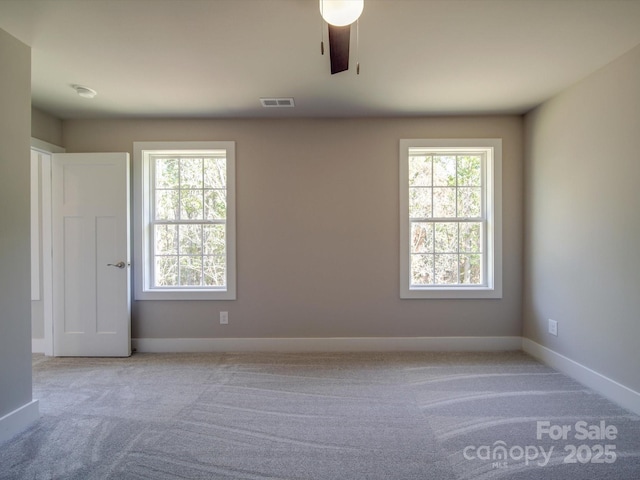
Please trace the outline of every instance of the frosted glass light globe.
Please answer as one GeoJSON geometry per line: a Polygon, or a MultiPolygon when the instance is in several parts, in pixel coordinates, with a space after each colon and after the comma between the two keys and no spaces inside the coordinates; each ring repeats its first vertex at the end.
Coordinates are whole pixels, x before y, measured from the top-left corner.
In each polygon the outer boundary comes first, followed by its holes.
{"type": "Polygon", "coordinates": [[[319,0],[319,5],[321,14],[324,20],[328,23],[335,26],[344,26],[349,25],[356,21],[362,13],[364,5],[364,0],[319,0]]]}

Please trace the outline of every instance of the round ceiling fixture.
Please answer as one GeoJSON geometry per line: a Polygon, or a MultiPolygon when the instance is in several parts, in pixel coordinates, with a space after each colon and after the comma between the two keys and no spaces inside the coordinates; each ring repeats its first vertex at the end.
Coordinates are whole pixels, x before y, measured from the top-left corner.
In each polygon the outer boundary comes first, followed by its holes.
{"type": "Polygon", "coordinates": [[[93,98],[97,95],[96,91],[88,87],[79,85],[72,85],[72,88],[76,91],[78,95],[84,98],[93,98]]]}
{"type": "Polygon", "coordinates": [[[344,26],[349,25],[356,21],[360,16],[363,10],[364,4],[364,0],[319,0],[319,5],[321,14],[324,20],[328,23],[335,26],[344,26]]]}

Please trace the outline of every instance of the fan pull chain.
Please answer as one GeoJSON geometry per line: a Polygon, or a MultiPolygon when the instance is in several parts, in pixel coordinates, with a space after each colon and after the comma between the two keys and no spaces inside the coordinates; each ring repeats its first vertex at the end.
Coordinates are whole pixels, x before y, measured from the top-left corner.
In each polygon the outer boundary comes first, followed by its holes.
{"type": "Polygon", "coordinates": [[[359,52],[359,20],[357,20],[356,23],[356,72],[358,76],[360,73],[359,52]]]}
{"type": "Polygon", "coordinates": [[[325,50],[324,45],[324,30],[323,9],[323,3],[322,1],[320,5],[321,11],[321,16],[320,20],[321,30],[321,55],[324,55],[325,50]]]}

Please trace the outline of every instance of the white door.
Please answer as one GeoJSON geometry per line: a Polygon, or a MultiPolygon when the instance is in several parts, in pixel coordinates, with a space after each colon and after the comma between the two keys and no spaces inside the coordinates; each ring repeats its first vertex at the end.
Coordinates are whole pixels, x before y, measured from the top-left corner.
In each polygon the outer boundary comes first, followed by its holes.
{"type": "Polygon", "coordinates": [[[54,356],[127,356],[131,354],[130,337],[129,199],[129,153],[91,153],[87,154],[54,154],[52,164],[53,319],[54,356]]]}

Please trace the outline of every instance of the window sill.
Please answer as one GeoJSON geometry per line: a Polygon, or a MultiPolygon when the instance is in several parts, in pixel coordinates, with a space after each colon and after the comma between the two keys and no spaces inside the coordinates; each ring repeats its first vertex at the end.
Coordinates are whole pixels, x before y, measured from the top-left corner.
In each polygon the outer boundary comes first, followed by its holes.
{"type": "Polygon", "coordinates": [[[457,288],[445,287],[433,287],[417,288],[416,287],[408,289],[403,288],[400,295],[400,299],[498,299],[502,298],[502,289],[485,287],[461,287],[457,288]]]}
{"type": "Polygon", "coordinates": [[[135,300],[205,300],[209,301],[222,300],[236,300],[236,295],[234,291],[226,290],[176,290],[164,289],[162,290],[148,290],[140,292],[136,292],[135,300]]]}

